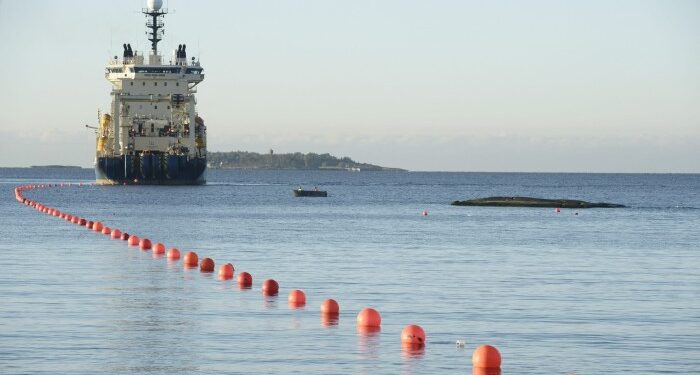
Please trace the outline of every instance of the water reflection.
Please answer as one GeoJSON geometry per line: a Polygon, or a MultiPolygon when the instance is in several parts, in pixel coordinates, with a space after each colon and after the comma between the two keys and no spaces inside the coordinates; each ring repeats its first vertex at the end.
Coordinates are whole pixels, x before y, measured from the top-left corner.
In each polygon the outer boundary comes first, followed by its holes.
{"type": "Polygon", "coordinates": [[[418,359],[422,358],[425,354],[425,345],[420,345],[402,344],[401,351],[402,357],[406,359],[418,359]]]}
{"type": "Polygon", "coordinates": [[[334,327],[338,326],[339,322],[339,314],[335,313],[336,314],[321,314],[320,322],[321,320],[321,326],[331,328],[329,327],[334,327]]]}
{"type": "Polygon", "coordinates": [[[167,259],[167,269],[173,271],[179,270],[180,268],[178,264],[178,260],[167,259]]]}
{"type": "Polygon", "coordinates": [[[201,314],[200,304],[191,302],[186,293],[177,292],[163,281],[160,274],[156,272],[149,272],[142,275],[135,284],[122,285],[125,281],[121,280],[115,284],[114,293],[110,293],[106,307],[104,324],[106,330],[111,333],[103,345],[113,354],[103,363],[107,373],[195,373],[200,371],[198,364],[189,362],[184,354],[201,355],[199,348],[191,348],[188,344],[191,336],[202,328],[197,317],[201,314]],[[178,349],[187,347],[186,351],[178,349]]]}
{"type": "Polygon", "coordinates": [[[364,360],[371,359],[375,359],[379,358],[379,342],[381,327],[369,327],[357,326],[358,340],[358,348],[359,358],[364,360]]]}
{"type": "Polygon", "coordinates": [[[267,309],[276,309],[277,307],[277,297],[276,295],[274,296],[264,296],[264,307],[267,309]]]}
{"type": "Polygon", "coordinates": [[[228,290],[230,285],[230,283],[225,280],[218,282],[218,289],[221,290],[228,290]]]}
{"type": "Polygon", "coordinates": [[[183,276],[185,280],[194,280],[195,275],[196,275],[195,271],[197,267],[193,266],[185,266],[187,265],[183,266],[183,276]]]}

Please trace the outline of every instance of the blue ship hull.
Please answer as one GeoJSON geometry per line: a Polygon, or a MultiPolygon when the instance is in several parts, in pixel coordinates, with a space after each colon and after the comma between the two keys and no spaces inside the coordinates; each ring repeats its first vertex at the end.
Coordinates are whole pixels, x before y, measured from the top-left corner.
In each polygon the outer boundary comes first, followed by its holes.
{"type": "Polygon", "coordinates": [[[155,154],[145,155],[127,155],[111,157],[98,157],[95,167],[96,179],[96,184],[127,184],[160,185],[199,185],[205,183],[206,157],[193,157],[175,155],[155,154]]]}

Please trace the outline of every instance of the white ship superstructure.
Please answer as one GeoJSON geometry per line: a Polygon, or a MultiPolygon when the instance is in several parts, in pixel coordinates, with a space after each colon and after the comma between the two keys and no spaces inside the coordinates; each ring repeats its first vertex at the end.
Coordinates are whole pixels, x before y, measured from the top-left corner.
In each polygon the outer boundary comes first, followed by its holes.
{"type": "Polygon", "coordinates": [[[133,50],[130,44],[124,43],[122,57],[115,56],[106,68],[105,76],[112,85],[110,114],[100,114],[97,132],[96,163],[97,182],[105,184],[126,183],[167,184],[200,184],[205,182],[204,177],[206,166],[206,127],[196,111],[196,87],[204,78],[203,69],[194,57],[188,60],[186,44],[180,44],[167,64],[157,49],[163,35],[163,18],[167,11],[160,0],[149,0],[146,8],[142,10],[147,19],[146,24],[151,45],[147,58],[142,53],[133,50]]]}

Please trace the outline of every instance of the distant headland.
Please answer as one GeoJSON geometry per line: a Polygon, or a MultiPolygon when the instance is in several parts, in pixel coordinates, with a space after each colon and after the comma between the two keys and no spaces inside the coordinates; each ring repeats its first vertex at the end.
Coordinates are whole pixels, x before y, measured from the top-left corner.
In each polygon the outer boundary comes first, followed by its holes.
{"type": "Polygon", "coordinates": [[[81,169],[83,168],[79,166],[59,165],[42,165],[36,166],[38,165],[33,165],[29,168],[43,168],[62,169],[81,169]]]}
{"type": "Polygon", "coordinates": [[[266,154],[262,154],[254,152],[239,151],[229,152],[208,152],[208,163],[210,168],[215,169],[252,169],[275,170],[330,170],[353,171],[407,171],[403,169],[384,167],[366,163],[360,163],[355,161],[348,157],[343,157],[339,158],[326,153],[322,154],[310,153],[296,153],[276,154],[271,150],[266,154]]]}

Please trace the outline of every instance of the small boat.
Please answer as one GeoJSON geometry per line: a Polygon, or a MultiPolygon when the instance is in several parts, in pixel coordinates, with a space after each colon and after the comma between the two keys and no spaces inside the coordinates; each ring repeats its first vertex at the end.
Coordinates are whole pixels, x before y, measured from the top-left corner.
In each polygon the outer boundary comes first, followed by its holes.
{"type": "Polygon", "coordinates": [[[304,190],[300,188],[292,190],[295,197],[327,197],[327,191],[313,190],[304,190]]]}

